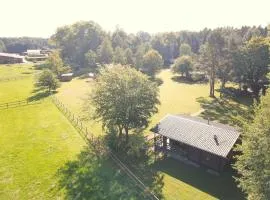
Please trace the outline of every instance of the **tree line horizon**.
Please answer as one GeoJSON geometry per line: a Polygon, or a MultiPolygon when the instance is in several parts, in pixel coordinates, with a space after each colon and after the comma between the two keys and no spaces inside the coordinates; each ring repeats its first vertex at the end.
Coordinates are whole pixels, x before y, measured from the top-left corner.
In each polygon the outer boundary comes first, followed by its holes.
{"type": "Polygon", "coordinates": [[[154,76],[159,69],[168,67],[174,62],[173,72],[184,75],[188,79],[192,79],[190,73],[191,71],[203,72],[207,74],[210,84],[210,96],[214,98],[215,79],[219,79],[221,83],[221,89],[224,89],[227,81],[232,81],[238,83],[240,90],[250,88],[257,97],[261,89],[265,90],[264,86],[268,70],[267,66],[269,61],[268,50],[269,40],[266,40],[270,34],[269,27],[253,26],[244,26],[240,28],[224,27],[213,29],[204,28],[202,31],[189,31],[167,32],[152,34],[142,31],[129,34],[122,29],[118,27],[112,32],[107,32],[98,24],[93,21],[82,21],[69,25],[59,27],[53,35],[47,40],[39,38],[0,38],[0,51],[8,51],[17,53],[24,51],[28,48],[55,48],[60,49],[60,56],[63,60],[64,64],[69,66],[74,71],[96,71],[100,65],[115,63],[116,64],[129,65],[139,69],[149,75],[154,76]],[[252,67],[249,63],[253,63],[252,67]]]}

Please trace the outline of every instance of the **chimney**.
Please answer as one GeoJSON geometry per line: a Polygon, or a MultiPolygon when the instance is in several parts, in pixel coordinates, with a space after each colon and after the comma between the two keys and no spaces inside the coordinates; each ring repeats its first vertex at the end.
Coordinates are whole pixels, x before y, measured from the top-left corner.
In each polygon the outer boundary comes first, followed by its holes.
{"type": "Polygon", "coordinates": [[[216,145],[219,145],[218,139],[217,135],[214,135],[214,139],[216,143],[216,145]]]}

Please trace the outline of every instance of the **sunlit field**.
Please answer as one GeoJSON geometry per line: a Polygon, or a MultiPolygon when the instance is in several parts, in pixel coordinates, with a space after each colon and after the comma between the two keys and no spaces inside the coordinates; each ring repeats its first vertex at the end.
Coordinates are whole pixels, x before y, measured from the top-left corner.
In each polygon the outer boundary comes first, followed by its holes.
{"type": "MultiPolygon", "coordinates": [[[[57,172],[62,167],[69,161],[74,161],[82,149],[85,144],[77,132],[67,119],[55,106],[47,96],[43,100],[36,104],[4,110],[0,110],[0,143],[1,147],[0,154],[0,199],[61,199],[66,197],[65,190],[57,187],[59,179],[57,172]]],[[[219,177],[214,176],[207,173],[203,170],[187,166],[174,160],[158,161],[153,167],[164,175],[164,186],[162,190],[165,199],[212,199],[221,198],[226,199],[234,197],[238,199],[242,198],[231,177],[231,172],[227,172],[223,175],[219,177]]],[[[208,84],[188,84],[175,82],[172,78],[174,75],[168,70],[164,70],[157,76],[164,81],[160,88],[160,99],[159,112],[153,116],[152,121],[149,128],[155,124],[168,113],[177,114],[198,114],[202,108],[197,98],[204,97],[208,100],[208,84]]],[[[76,78],[69,82],[64,82],[58,90],[56,95],[75,115],[80,116],[82,120],[90,131],[96,135],[102,134],[101,124],[90,119],[92,110],[89,107],[89,100],[87,100],[93,86],[93,80],[76,78]]],[[[28,77],[11,81],[0,81],[0,102],[6,102],[29,98],[35,96],[34,87],[34,74],[38,72],[29,66],[15,68],[9,73],[9,68],[0,66],[0,71],[7,76],[13,77],[18,77],[26,73],[28,77]]],[[[101,173],[114,175],[118,170],[114,171],[103,165],[101,173]]],[[[116,175],[117,181],[124,182],[131,181],[128,177],[116,175]]],[[[149,130],[145,130],[147,135],[149,130]]]]}

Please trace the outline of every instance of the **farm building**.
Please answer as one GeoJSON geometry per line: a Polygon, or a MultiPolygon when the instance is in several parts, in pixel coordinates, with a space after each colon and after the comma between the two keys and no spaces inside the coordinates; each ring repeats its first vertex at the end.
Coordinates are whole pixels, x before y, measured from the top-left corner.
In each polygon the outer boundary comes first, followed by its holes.
{"type": "Polygon", "coordinates": [[[232,156],[232,149],[239,136],[237,130],[232,127],[218,123],[210,122],[200,118],[182,115],[168,115],[160,121],[152,130],[155,134],[154,141],[156,151],[161,151],[170,156],[179,159],[186,159],[200,165],[205,166],[219,172],[223,170],[224,166],[229,162],[232,156]]]}
{"type": "Polygon", "coordinates": [[[71,81],[73,77],[73,73],[65,73],[67,74],[63,74],[60,76],[60,80],[63,81],[71,81]]]}
{"type": "Polygon", "coordinates": [[[24,61],[24,57],[20,56],[16,54],[4,53],[0,53],[0,64],[6,64],[19,63],[23,63],[24,61]]]}

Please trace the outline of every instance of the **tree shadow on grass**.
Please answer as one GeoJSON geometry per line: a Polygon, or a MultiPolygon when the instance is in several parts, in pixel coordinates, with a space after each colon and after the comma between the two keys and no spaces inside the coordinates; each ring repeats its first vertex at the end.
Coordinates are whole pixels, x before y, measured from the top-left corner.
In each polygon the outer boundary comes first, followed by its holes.
{"type": "Polygon", "coordinates": [[[178,83],[193,84],[206,84],[208,81],[207,80],[195,81],[189,78],[187,78],[183,76],[173,76],[171,79],[176,82],[178,83]]]}
{"type": "Polygon", "coordinates": [[[224,124],[235,125],[236,125],[240,126],[243,119],[250,120],[251,118],[252,109],[251,102],[253,102],[243,97],[237,99],[239,100],[237,101],[228,98],[220,99],[218,98],[212,99],[200,97],[201,98],[197,98],[197,102],[199,102],[201,106],[204,110],[200,115],[202,118],[211,120],[212,121],[217,121],[224,124]]]}
{"type": "Polygon", "coordinates": [[[114,200],[123,199],[150,199],[146,192],[139,187],[134,180],[127,176],[124,171],[120,169],[116,163],[107,155],[98,156],[94,151],[89,148],[85,148],[78,156],[76,160],[67,162],[58,172],[59,182],[59,190],[65,189],[66,193],[66,199],[97,199],[95,200],[104,199],[114,200]]]}
{"type": "Polygon", "coordinates": [[[26,99],[30,102],[37,101],[41,100],[53,94],[55,94],[58,92],[56,91],[50,91],[42,89],[36,89],[33,92],[32,91],[33,95],[27,98],[29,99],[26,99]]]}
{"type": "MultiPolygon", "coordinates": [[[[159,171],[163,172],[183,182],[211,195],[219,199],[235,199],[239,200],[244,199],[244,195],[237,186],[237,185],[233,177],[237,174],[230,168],[228,168],[218,176],[207,173],[205,168],[201,167],[197,168],[189,166],[171,158],[166,158],[158,161],[154,164],[154,168],[159,171]]],[[[183,191],[180,190],[176,192],[182,193],[186,192],[183,185],[183,191]]]]}

